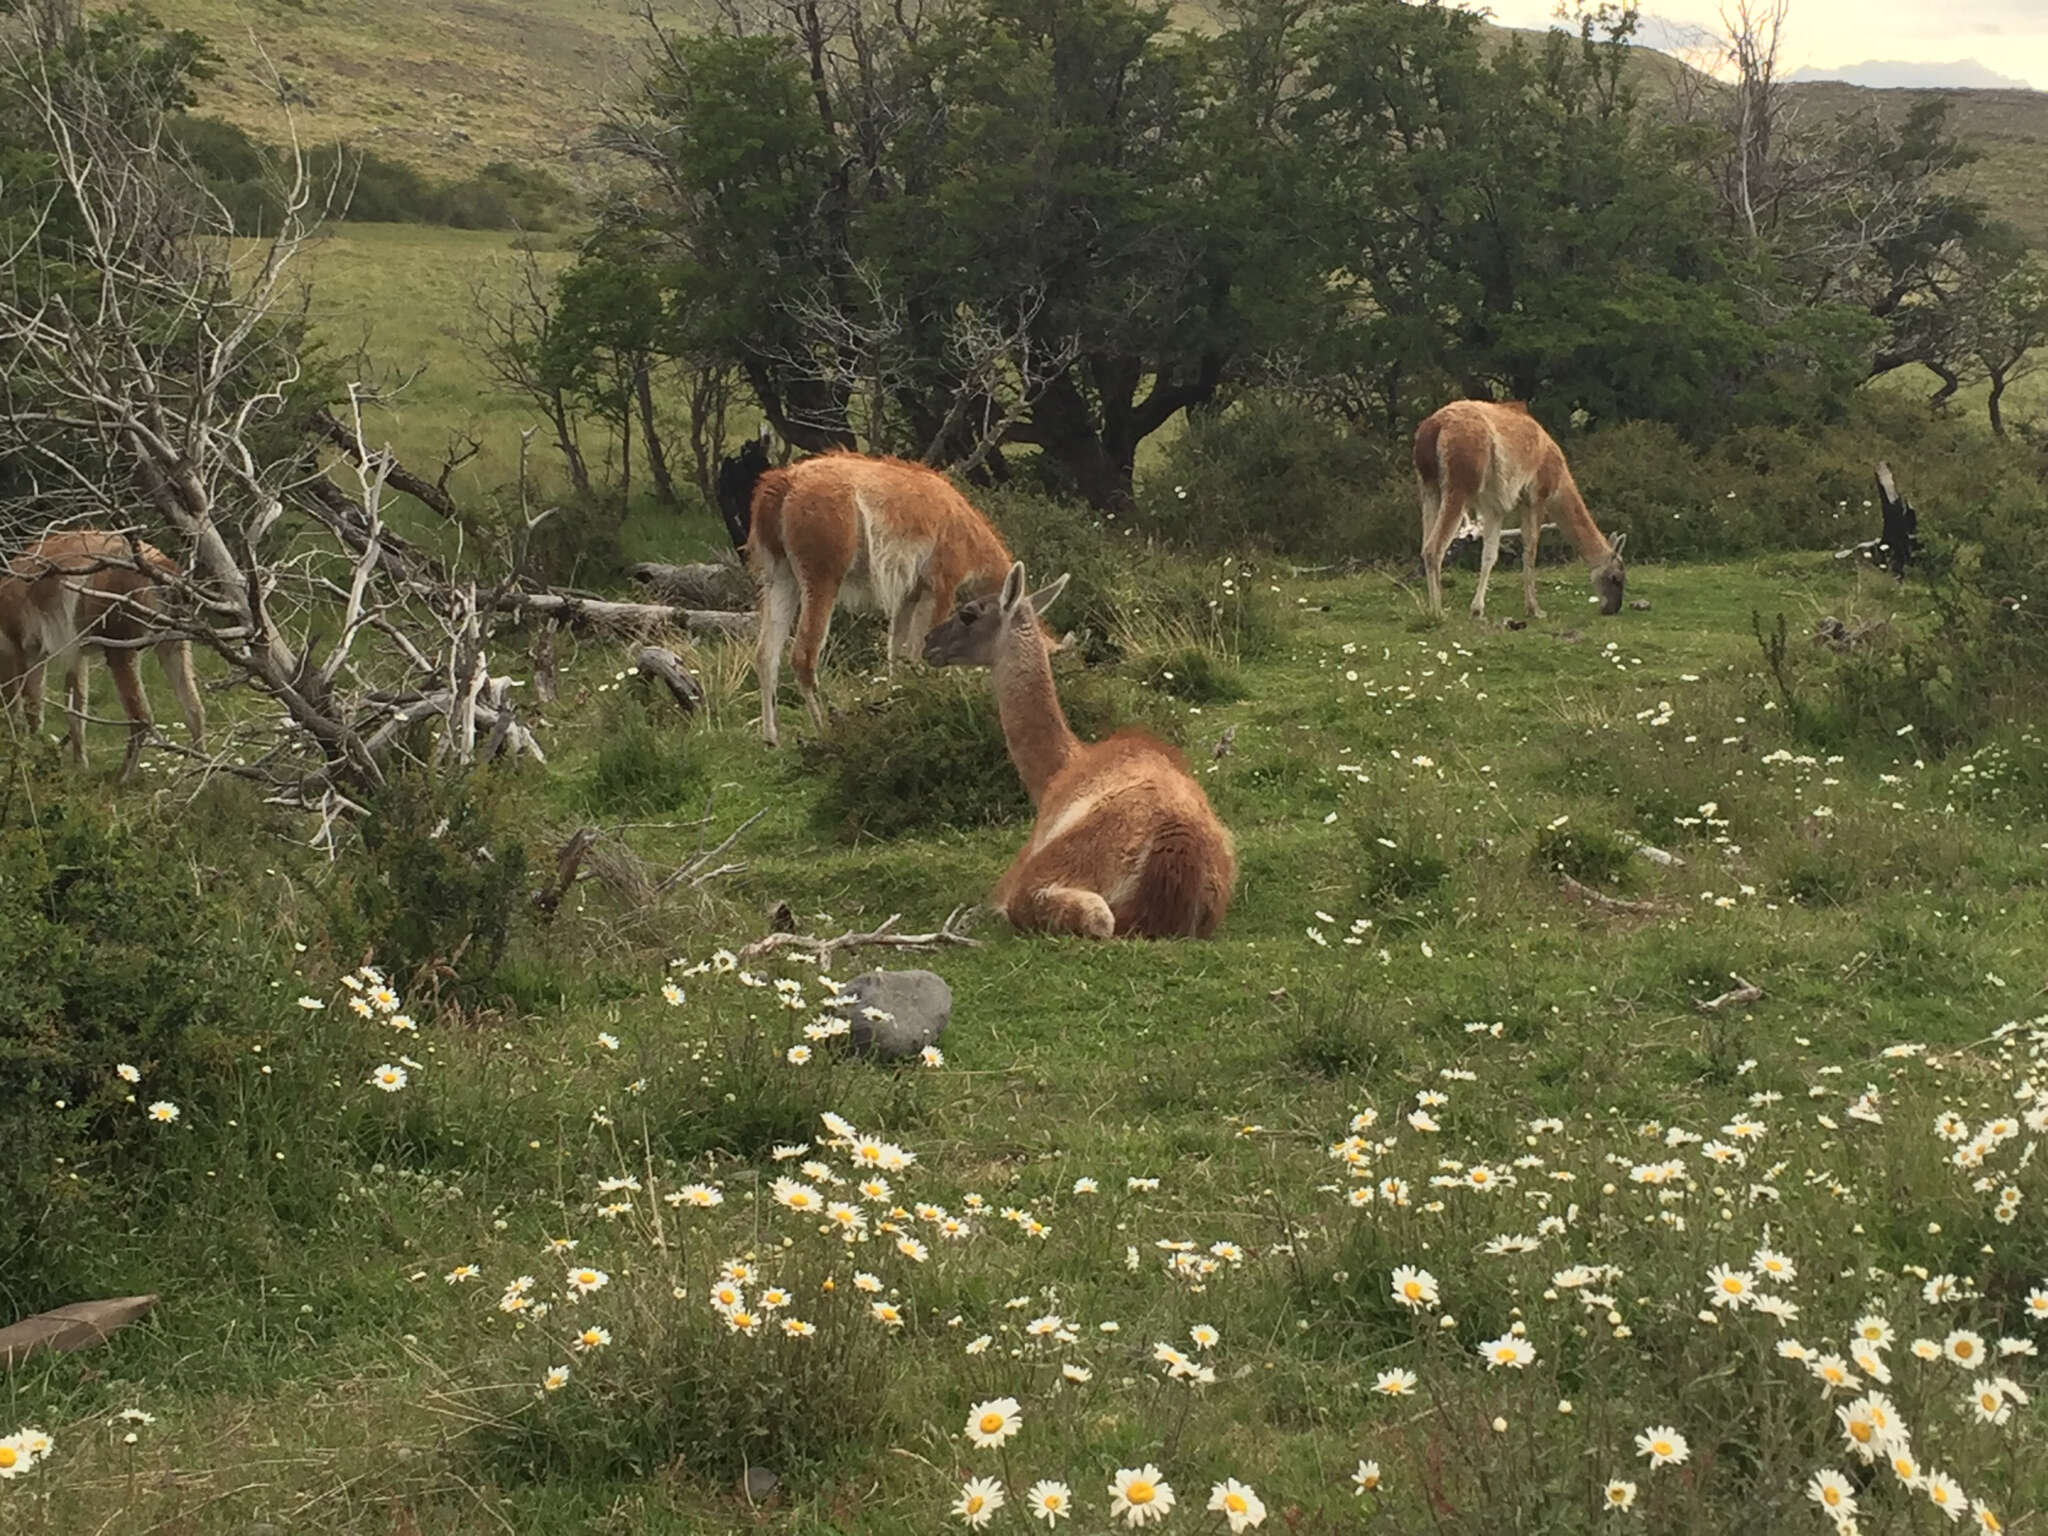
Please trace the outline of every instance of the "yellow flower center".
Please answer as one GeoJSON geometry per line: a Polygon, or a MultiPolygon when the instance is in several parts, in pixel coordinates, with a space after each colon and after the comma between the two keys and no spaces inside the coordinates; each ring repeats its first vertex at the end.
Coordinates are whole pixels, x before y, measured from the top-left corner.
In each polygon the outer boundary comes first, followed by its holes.
{"type": "Polygon", "coordinates": [[[1854,1439],[1861,1443],[1866,1443],[1871,1439],[1873,1432],[1872,1426],[1868,1421],[1856,1420],[1849,1425],[1849,1431],[1854,1439]]]}
{"type": "Polygon", "coordinates": [[[1621,1488],[1611,1488],[1608,1497],[1612,1503],[1619,1504],[1623,1502],[1626,1496],[1626,1491],[1621,1488]]]}
{"type": "Polygon", "coordinates": [[[1225,1508],[1232,1513],[1243,1513],[1247,1511],[1248,1506],[1243,1496],[1234,1492],[1226,1494],[1224,1501],[1225,1508]]]}
{"type": "Polygon", "coordinates": [[[1823,1497],[1824,1503],[1831,1508],[1840,1504],[1841,1496],[1840,1489],[1830,1485],[1824,1488],[1823,1497]]]}
{"type": "Polygon", "coordinates": [[[1938,1486],[1930,1491],[1931,1500],[1938,1505],[1947,1505],[1949,1494],[1945,1488],[1938,1486]]]}
{"type": "Polygon", "coordinates": [[[1980,1395],[1980,1404],[1986,1412],[1994,1412],[1998,1407],[2001,1400],[1997,1394],[1987,1392],[1980,1395]]]}
{"type": "Polygon", "coordinates": [[[1958,1340],[1955,1346],[1955,1353],[1960,1358],[1966,1359],[1970,1358],[1974,1351],[1974,1344],[1968,1340],[1958,1340]]]}
{"type": "Polygon", "coordinates": [[[1041,1506],[1048,1511],[1059,1509],[1063,1505],[1064,1499],[1057,1493],[1047,1493],[1041,1497],[1041,1506]]]}
{"type": "Polygon", "coordinates": [[[1004,1421],[1002,1415],[993,1412],[982,1415],[979,1426],[982,1433],[992,1435],[1001,1429],[1004,1421]]]}
{"type": "Polygon", "coordinates": [[[14,1447],[0,1444],[0,1469],[12,1469],[19,1462],[19,1454],[14,1447]]]}
{"type": "Polygon", "coordinates": [[[1724,1292],[1731,1294],[1740,1294],[1745,1288],[1744,1283],[1740,1277],[1730,1275],[1724,1278],[1721,1285],[1724,1292]]]}
{"type": "Polygon", "coordinates": [[[1661,1440],[1654,1443],[1652,1449],[1655,1454],[1661,1457],[1671,1455],[1672,1449],[1670,1442],[1661,1440]]]}
{"type": "Polygon", "coordinates": [[[1422,1289],[1418,1282],[1412,1280],[1403,1284],[1403,1293],[1406,1298],[1412,1300],[1419,1299],[1422,1293],[1422,1289]]]}
{"type": "Polygon", "coordinates": [[[1152,1502],[1157,1494],[1153,1483],[1140,1479],[1132,1482],[1128,1485],[1125,1495],[1127,1502],[1133,1505],[1140,1505],[1152,1502]]]}
{"type": "Polygon", "coordinates": [[[985,1502],[984,1497],[979,1494],[970,1494],[965,1501],[965,1510],[968,1515],[979,1514],[985,1502]]]}

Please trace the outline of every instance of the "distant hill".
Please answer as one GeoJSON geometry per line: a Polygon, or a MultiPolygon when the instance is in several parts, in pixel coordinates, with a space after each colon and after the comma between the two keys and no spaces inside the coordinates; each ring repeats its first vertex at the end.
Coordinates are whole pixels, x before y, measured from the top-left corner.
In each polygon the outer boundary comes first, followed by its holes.
{"type": "MultiPolygon", "coordinates": [[[[634,13],[640,0],[144,0],[147,9],[167,26],[189,28],[206,37],[227,61],[218,78],[200,87],[202,113],[227,119],[269,143],[285,138],[285,103],[301,143],[346,141],[444,176],[466,174],[493,160],[560,164],[597,124],[605,91],[628,77],[647,27],[634,13]],[[270,81],[281,78],[284,99],[270,81]]],[[[115,0],[86,0],[91,10],[112,9],[115,0]]],[[[676,5],[657,4],[657,13],[673,17],[676,5]]]]}
{"type": "Polygon", "coordinates": [[[1978,90],[1982,89],[2027,91],[2032,89],[2025,80],[1996,73],[1985,65],[1973,59],[1942,63],[1873,60],[1833,69],[1804,67],[1786,76],[1788,83],[1833,82],[1878,89],[1978,90]]]}
{"type": "MultiPolygon", "coordinates": [[[[445,177],[466,174],[495,159],[563,171],[599,120],[604,96],[628,81],[647,32],[636,0],[146,0],[167,25],[189,27],[207,36],[228,60],[220,78],[202,88],[202,112],[228,119],[269,142],[283,137],[282,109],[263,60],[282,75],[302,142],[348,140],[445,177]]],[[[2048,94],[2025,89],[1953,89],[1953,121],[1987,152],[1969,182],[1999,215],[2019,225],[2036,245],[2048,248],[2048,94]]],[[[1868,109],[1899,116],[1930,92],[1817,80],[1794,87],[1812,112],[1839,113],[1868,109]]],[[[1679,60],[1645,47],[1639,81],[1650,91],[1687,70],[1679,60]]],[[[655,12],[665,23],[685,24],[684,0],[657,0],[655,12]]],[[[1201,26],[1205,0],[1181,0],[1178,19],[1201,26]]],[[[87,0],[96,9],[114,0],[87,0]]]]}
{"type": "Polygon", "coordinates": [[[1984,158],[1963,172],[1967,188],[1988,204],[1993,214],[2018,226],[2036,248],[2048,249],[2048,152],[2048,93],[2033,91],[1878,89],[1836,82],[1809,82],[1790,87],[1806,113],[1838,115],[1872,109],[1889,120],[1902,117],[1921,101],[1945,96],[1950,104],[1950,123],[1956,132],[1981,150],[1984,158]]]}

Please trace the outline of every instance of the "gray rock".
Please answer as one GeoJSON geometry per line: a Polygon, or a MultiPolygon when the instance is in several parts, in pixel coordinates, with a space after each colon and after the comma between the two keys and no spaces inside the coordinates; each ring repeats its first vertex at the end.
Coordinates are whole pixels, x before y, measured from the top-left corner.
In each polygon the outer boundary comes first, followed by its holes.
{"type": "Polygon", "coordinates": [[[838,1009],[849,1021],[852,1047],[888,1061],[916,1057],[925,1047],[937,1043],[950,1021],[953,994],[943,978],[927,970],[875,970],[859,975],[846,985],[846,994],[838,1009]],[[868,1009],[877,1010],[886,1017],[867,1018],[868,1009]]]}
{"type": "Polygon", "coordinates": [[[752,1466],[747,1468],[741,1481],[742,1491],[751,1502],[764,1500],[774,1493],[780,1482],[778,1474],[764,1467],[752,1466]]]}

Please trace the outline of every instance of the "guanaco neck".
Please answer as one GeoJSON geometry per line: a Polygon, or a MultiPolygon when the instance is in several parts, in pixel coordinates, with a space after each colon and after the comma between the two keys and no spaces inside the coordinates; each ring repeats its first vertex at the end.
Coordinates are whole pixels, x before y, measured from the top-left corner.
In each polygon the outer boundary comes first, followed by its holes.
{"type": "Polygon", "coordinates": [[[992,671],[999,715],[1009,753],[1034,807],[1038,805],[1048,785],[1079,749],[1081,744],[1068,725],[1058,699],[1049,657],[1035,618],[1025,606],[999,642],[992,671]]]}
{"type": "Polygon", "coordinates": [[[1598,568],[1612,557],[1612,547],[1595,523],[1568,469],[1564,469],[1550,501],[1554,521],[1570,540],[1580,556],[1591,567],[1598,568]]]}

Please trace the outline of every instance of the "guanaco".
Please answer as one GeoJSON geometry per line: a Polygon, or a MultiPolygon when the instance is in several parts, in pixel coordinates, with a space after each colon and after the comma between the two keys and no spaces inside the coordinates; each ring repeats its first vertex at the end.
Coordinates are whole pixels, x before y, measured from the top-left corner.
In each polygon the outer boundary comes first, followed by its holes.
{"type": "Polygon", "coordinates": [[[1529,617],[1544,617],[1537,596],[1535,568],[1541,525],[1559,525],[1588,565],[1603,615],[1613,615],[1622,607],[1626,574],[1621,554],[1626,533],[1609,543],[1590,516],[1559,446],[1520,402],[1467,401],[1450,402],[1423,421],[1414,436],[1413,458],[1421,501],[1422,549],[1430,616],[1443,615],[1441,572],[1444,553],[1467,517],[1476,518],[1483,540],[1480,571],[1470,610],[1475,618],[1484,618],[1486,588],[1498,556],[1503,518],[1519,504],[1525,602],[1529,617]]]}
{"type": "Polygon", "coordinates": [[[42,729],[44,671],[54,660],[65,678],[70,753],[80,767],[87,759],[84,729],[89,701],[86,651],[99,651],[112,675],[130,729],[121,778],[131,775],[155,722],[139,676],[138,649],[152,647],[191,731],[194,745],[203,748],[205,719],[186,639],[165,636],[151,617],[161,615],[159,581],[181,575],[177,565],[148,543],[96,529],[48,533],[0,570],[0,708],[20,703],[31,731],[42,729]]]}
{"type": "Polygon", "coordinates": [[[827,715],[815,675],[835,604],[878,610],[890,618],[888,669],[899,655],[915,659],[935,621],[951,611],[961,590],[975,596],[996,588],[1012,558],[997,532],[943,476],[928,468],[896,459],[832,452],[760,472],[751,489],[746,559],[759,587],[756,673],[761,695],[763,741],[778,745],[776,695],[782,651],[794,627],[793,670],[815,726],[822,731],[827,715]]]}
{"type": "Polygon", "coordinates": [[[1012,564],[998,594],[968,601],[926,637],[923,655],[931,664],[989,666],[1008,751],[1037,813],[1031,836],[989,898],[1017,930],[1086,936],[1209,937],[1219,925],[1232,898],[1237,864],[1232,838],[1174,748],[1141,731],[1127,728],[1097,743],[1083,743],[1071,732],[1059,702],[1049,659],[1054,648],[1040,617],[1067,584],[1067,575],[1027,596],[1024,566],[1012,564]]]}

